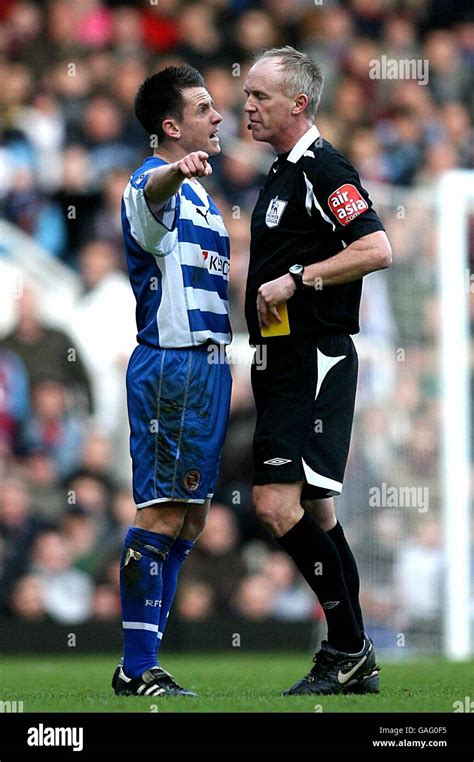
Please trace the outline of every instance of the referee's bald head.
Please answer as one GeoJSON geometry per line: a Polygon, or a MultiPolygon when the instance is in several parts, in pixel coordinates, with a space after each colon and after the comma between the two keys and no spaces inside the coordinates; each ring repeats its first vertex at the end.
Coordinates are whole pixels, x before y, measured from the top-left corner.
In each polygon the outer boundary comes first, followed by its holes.
{"type": "Polygon", "coordinates": [[[264,51],[256,56],[253,61],[254,66],[264,60],[269,59],[279,59],[278,68],[282,72],[287,96],[292,97],[298,94],[303,93],[307,95],[308,101],[306,112],[309,118],[314,119],[320,102],[324,82],[322,72],[319,66],[307,55],[290,46],[286,46],[278,48],[272,48],[264,51]]]}

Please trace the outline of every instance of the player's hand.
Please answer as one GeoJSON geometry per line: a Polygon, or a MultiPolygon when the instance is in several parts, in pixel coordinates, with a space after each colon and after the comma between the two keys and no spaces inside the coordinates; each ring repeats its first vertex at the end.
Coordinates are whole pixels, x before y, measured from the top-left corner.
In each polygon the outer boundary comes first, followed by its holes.
{"type": "Polygon", "coordinates": [[[287,274],[279,278],[264,284],[259,288],[257,296],[257,311],[260,328],[264,327],[267,328],[273,323],[280,323],[282,322],[277,309],[277,305],[288,300],[296,292],[296,285],[291,275],[287,274]]]}
{"type": "Polygon", "coordinates": [[[177,171],[182,174],[185,178],[202,177],[209,176],[212,172],[212,168],[207,161],[209,155],[203,151],[196,151],[187,155],[180,160],[176,162],[177,171]]]}

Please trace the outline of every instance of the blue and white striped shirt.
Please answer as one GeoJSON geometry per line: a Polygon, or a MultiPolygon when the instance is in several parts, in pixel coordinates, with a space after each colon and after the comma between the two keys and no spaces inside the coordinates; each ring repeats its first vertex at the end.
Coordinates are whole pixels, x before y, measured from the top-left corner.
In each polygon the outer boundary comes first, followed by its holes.
{"type": "Polygon", "coordinates": [[[159,211],[153,211],[144,191],[150,172],[167,162],[151,155],[134,173],[124,192],[122,203],[122,222],[129,277],[137,303],[137,342],[163,348],[175,348],[198,345],[210,340],[220,344],[229,344],[231,339],[227,293],[230,264],[229,238],[219,211],[203,187],[196,179],[184,181],[179,190],[159,211]]]}

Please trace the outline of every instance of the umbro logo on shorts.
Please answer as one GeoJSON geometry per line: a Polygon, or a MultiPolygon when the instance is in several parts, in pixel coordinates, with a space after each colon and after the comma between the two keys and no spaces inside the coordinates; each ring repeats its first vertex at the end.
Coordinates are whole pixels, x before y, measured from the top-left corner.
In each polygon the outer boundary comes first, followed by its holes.
{"type": "Polygon", "coordinates": [[[286,464],[292,462],[292,460],[290,459],[278,458],[279,457],[264,461],[264,464],[275,466],[278,466],[286,464]]]}

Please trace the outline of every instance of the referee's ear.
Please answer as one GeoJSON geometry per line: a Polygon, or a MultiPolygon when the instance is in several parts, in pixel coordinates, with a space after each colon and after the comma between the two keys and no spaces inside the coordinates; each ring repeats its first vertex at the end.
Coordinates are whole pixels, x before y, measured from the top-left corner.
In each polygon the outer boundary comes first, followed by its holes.
{"type": "Polygon", "coordinates": [[[294,105],[291,111],[292,115],[297,115],[303,112],[307,109],[308,103],[308,96],[304,93],[300,93],[295,97],[294,101],[294,105]]]}

